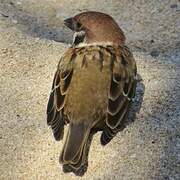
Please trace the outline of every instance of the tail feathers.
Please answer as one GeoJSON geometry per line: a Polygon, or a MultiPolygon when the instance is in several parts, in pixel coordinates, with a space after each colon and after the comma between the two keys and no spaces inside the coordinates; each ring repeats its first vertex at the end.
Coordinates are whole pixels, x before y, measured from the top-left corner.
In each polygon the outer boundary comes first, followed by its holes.
{"type": "Polygon", "coordinates": [[[90,128],[86,125],[83,123],[73,124],[71,123],[69,127],[69,129],[64,146],[60,157],[60,163],[62,163],[66,168],[63,170],[67,171],[77,171],[81,169],[86,167],[87,163],[87,154],[88,140],[90,132],[90,128]],[[72,170],[68,170],[67,166],[68,167],[72,170]]]}

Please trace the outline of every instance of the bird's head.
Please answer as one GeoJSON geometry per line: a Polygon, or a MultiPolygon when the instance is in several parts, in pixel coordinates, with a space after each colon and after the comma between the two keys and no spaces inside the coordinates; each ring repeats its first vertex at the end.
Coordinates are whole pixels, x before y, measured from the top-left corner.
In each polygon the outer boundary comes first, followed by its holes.
{"type": "Polygon", "coordinates": [[[78,45],[78,44],[83,42],[88,44],[93,43],[110,43],[116,45],[120,45],[120,46],[124,45],[125,41],[125,37],[123,32],[115,21],[112,17],[106,14],[100,12],[96,12],[90,11],[89,12],[85,12],[78,14],[75,16],[64,20],[64,24],[69,28],[74,31],[74,36],[73,45],[78,45]]]}

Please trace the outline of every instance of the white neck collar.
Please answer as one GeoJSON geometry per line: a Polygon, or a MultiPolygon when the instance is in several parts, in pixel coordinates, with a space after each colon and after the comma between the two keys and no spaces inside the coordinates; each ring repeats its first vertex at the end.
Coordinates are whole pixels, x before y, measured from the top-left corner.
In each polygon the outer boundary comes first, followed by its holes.
{"type": "Polygon", "coordinates": [[[111,42],[99,42],[95,43],[81,43],[74,47],[81,47],[94,46],[99,46],[97,45],[102,46],[111,46],[114,44],[111,42]]]}

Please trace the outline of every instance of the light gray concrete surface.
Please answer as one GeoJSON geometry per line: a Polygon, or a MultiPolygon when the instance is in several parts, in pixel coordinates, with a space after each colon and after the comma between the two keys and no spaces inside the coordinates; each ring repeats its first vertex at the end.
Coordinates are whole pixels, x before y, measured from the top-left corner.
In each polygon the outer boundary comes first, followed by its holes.
{"type": "Polygon", "coordinates": [[[93,0],[89,1],[72,0],[68,1],[62,0],[0,0],[0,97],[1,101],[0,106],[0,179],[4,180],[15,179],[41,179],[54,180],[58,179],[62,180],[67,179],[95,179],[154,180],[180,180],[180,2],[177,0],[154,0],[150,1],[136,0],[114,0],[110,1],[102,0],[97,1],[93,0]],[[46,106],[54,72],[61,55],[67,47],[67,43],[71,42],[72,34],[69,30],[65,29],[62,23],[63,19],[85,10],[98,10],[112,15],[125,32],[127,39],[127,43],[132,49],[138,65],[138,72],[141,76],[143,80],[138,85],[137,92],[137,96],[133,105],[133,109],[137,111],[137,107],[142,102],[140,111],[136,113],[136,117],[133,123],[131,115],[129,119],[130,122],[125,129],[121,132],[106,146],[102,147],[99,142],[100,132],[94,136],[89,155],[89,165],[87,173],[81,178],[77,177],[72,174],[64,174],[58,162],[58,158],[62,147],[63,142],[55,142],[50,129],[46,126],[46,106]]]}

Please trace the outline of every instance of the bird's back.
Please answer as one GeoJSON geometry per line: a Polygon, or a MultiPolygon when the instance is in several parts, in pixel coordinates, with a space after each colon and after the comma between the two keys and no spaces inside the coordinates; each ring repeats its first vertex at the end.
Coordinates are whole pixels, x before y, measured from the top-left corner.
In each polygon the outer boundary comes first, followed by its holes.
{"type": "MultiPolygon", "coordinates": [[[[97,121],[103,116],[105,115],[107,109],[108,99],[108,95],[110,83],[111,76],[110,71],[110,64],[111,62],[109,53],[103,53],[103,58],[100,52],[105,51],[102,47],[100,51],[100,47],[93,47],[89,48],[83,48],[75,49],[80,52],[78,52],[73,65],[74,66],[73,70],[73,74],[70,85],[69,84],[68,92],[66,96],[66,102],[64,108],[64,113],[68,115],[69,119],[73,121],[80,121],[88,119],[88,123],[97,121]]],[[[66,58],[63,59],[66,60],[66,58]]]]}
{"type": "Polygon", "coordinates": [[[53,128],[54,137],[58,140],[62,139],[63,136],[64,124],[69,123],[68,131],[60,158],[60,161],[63,165],[65,171],[70,171],[77,172],[82,169],[86,170],[87,164],[87,156],[89,144],[89,138],[93,132],[92,130],[102,130],[103,132],[101,136],[101,143],[106,145],[118,131],[121,125],[121,122],[125,119],[131,100],[134,96],[136,84],[135,75],[136,77],[136,64],[132,55],[127,47],[104,45],[89,45],[87,46],[70,48],[65,52],[60,61],[54,79],[51,94],[49,100],[47,111],[47,118],[48,124],[53,128]]]}

